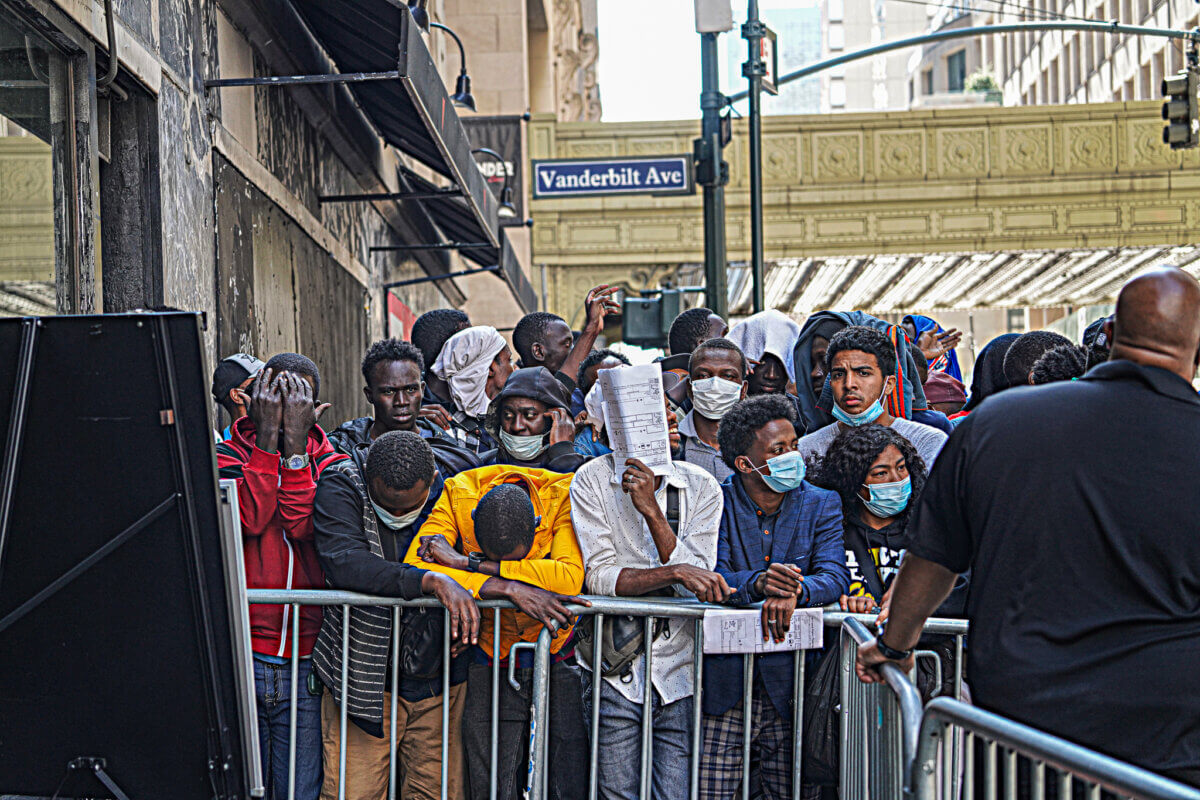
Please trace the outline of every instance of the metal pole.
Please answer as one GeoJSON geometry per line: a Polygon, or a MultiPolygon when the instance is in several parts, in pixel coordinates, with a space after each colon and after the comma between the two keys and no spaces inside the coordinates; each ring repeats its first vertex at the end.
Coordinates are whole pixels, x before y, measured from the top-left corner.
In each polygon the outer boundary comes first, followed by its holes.
{"type": "Polygon", "coordinates": [[[743,66],[743,74],[749,79],[749,140],[751,221],[752,312],[757,313],[764,310],[763,215],[761,146],[761,99],[762,77],[765,72],[765,64],[761,57],[761,44],[764,34],[763,26],[760,20],[757,0],[748,0],[747,21],[742,27],[742,34],[748,45],[748,59],[743,66]]]}
{"type": "Polygon", "coordinates": [[[708,308],[723,318],[727,316],[727,257],[724,186],[727,179],[727,169],[722,157],[721,124],[720,113],[726,102],[719,85],[718,41],[716,33],[702,33],[701,39],[702,92],[701,97],[702,123],[702,140],[698,143],[700,151],[705,155],[707,165],[703,177],[703,206],[706,302],[708,308]]]}

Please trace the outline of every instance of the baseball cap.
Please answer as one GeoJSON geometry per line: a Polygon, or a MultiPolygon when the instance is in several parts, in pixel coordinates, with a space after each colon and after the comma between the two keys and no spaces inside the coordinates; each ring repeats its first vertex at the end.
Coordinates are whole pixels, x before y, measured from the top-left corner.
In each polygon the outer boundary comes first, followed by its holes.
{"type": "Polygon", "coordinates": [[[252,355],[245,353],[237,353],[220,360],[213,374],[212,393],[216,400],[220,401],[227,397],[230,389],[237,387],[249,378],[256,377],[265,365],[262,361],[252,355]]]}

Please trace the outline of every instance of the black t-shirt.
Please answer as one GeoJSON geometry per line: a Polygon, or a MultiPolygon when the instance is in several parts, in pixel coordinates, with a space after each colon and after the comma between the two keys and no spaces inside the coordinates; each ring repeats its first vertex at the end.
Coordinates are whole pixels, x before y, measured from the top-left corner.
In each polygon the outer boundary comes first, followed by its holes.
{"type": "Polygon", "coordinates": [[[958,572],[973,569],[967,609],[970,622],[968,677],[980,706],[1114,756],[1155,770],[1200,769],[1200,696],[1187,679],[1200,658],[1200,400],[1188,382],[1165,370],[1115,360],[1098,366],[1078,381],[1010,390],[989,399],[960,425],[941,453],[910,524],[911,553],[958,572]]]}

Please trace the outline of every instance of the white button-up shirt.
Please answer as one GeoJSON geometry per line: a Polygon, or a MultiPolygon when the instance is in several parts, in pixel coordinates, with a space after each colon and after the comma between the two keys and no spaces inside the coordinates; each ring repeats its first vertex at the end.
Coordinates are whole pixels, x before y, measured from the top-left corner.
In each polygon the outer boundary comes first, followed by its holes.
{"type": "MultiPolygon", "coordinates": [[[[585,589],[595,595],[615,596],[618,577],[624,568],[644,569],[685,564],[712,571],[716,564],[718,532],[724,499],[716,479],[699,467],[683,462],[673,462],[671,474],[665,477],[655,495],[661,509],[666,510],[666,486],[679,488],[680,524],[675,548],[665,563],[661,561],[646,521],[621,486],[621,478],[615,473],[612,454],[591,460],[577,471],[571,485],[572,522],[585,560],[585,589]]],[[[692,666],[694,651],[694,620],[677,618],[670,621],[669,634],[654,640],[651,682],[665,704],[693,695],[692,666]]],[[[645,659],[643,655],[632,664],[632,680],[623,682],[617,677],[606,678],[612,687],[633,703],[643,702],[645,659]]],[[[693,596],[679,584],[674,590],[682,596],[693,596]]]]}

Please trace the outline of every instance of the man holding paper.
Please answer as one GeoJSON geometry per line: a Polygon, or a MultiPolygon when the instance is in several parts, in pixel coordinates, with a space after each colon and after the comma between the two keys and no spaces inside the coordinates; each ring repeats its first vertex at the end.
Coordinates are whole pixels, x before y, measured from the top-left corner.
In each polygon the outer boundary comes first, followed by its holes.
{"type": "MultiPolygon", "coordinates": [[[[838,600],[850,583],[842,538],[841,503],[838,495],[805,482],[805,464],[797,450],[794,406],[780,395],[754,396],[736,404],[722,419],[718,435],[721,456],[734,472],[722,485],[723,501],[716,570],[734,590],[733,601],[747,604],[762,601],[762,637],[777,642],[784,640],[797,607],[818,607],[838,600]]],[[[741,786],[744,710],[742,706],[743,656],[707,656],[704,672],[703,740],[700,797],[713,800],[735,796],[741,786]]],[[[788,652],[755,657],[755,679],[750,712],[751,758],[756,764],[764,796],[769,800],[790,797],[791,770],[799,765],[799,755],[792,752],[793,655],[788,652]]]]}
{"type": "MultiPolygon", "coordinates": [[[[721,511],[721,491],[714,478],[701,468],[672,460],[660,365],[633,366],[601,371],[605,427],[615,452],[592,460],[577,471],[570,487],[572,520],[585,563],[585,587],[590,593],[611,596],[642,596],[669,593],[720,603],[732,593],[724,579],[712,571],[717,555],[717,534],[721,511]]],[[[620,674],[606,675],[595,703],[600,703],[599,764],[600,797],[606,800],[638,796],[641,722],[645,682],[651,682],[653,735],[652,796],[655,800],[682,800],[689,797],[689,768],[693,701],[692,664],[694,641],[692,624],[667,621],[666,630],[658,623],[651,644],[653,656],[650,674],[646,674],[644,649],[620,674]]]]}

